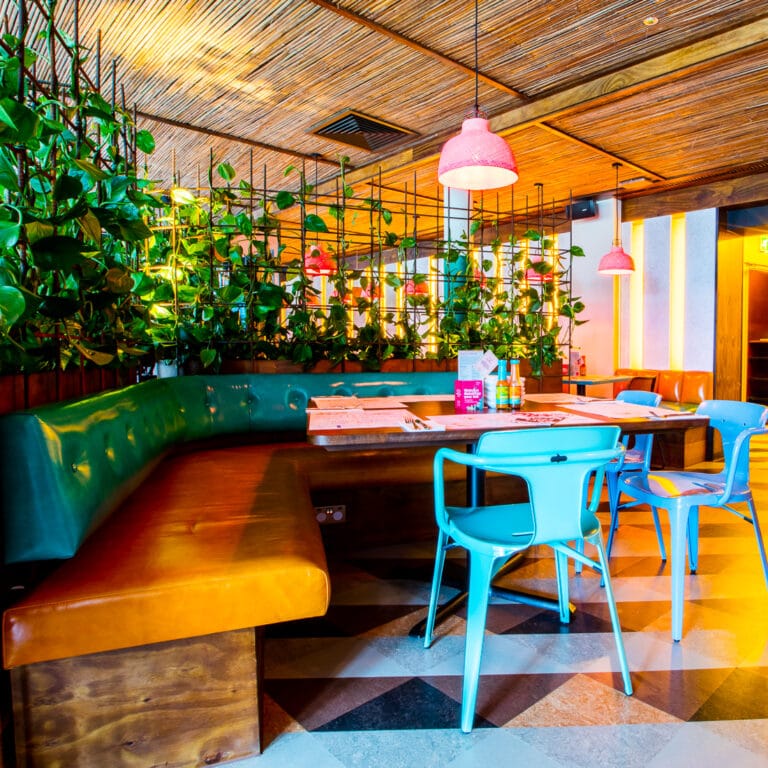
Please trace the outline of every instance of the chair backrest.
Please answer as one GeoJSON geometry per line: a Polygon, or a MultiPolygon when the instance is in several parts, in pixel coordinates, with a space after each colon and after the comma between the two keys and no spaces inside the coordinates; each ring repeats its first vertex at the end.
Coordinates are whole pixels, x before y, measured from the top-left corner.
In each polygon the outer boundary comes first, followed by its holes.
{"type": "MultiPolygon", "coordinates": [[[[627,389],[617,394],[615,400],[650,407],[657,407],[661,401],[661,395],[655,392],[637,389],[633,390],[627,389]]],[[[643,458],[641,469],[648,471],[650,465],[653,443],[653,434],[635,434],[632,446],[632,450],[641,453],[643,458]]],[[[621,439],[625,446],[629,446],[629,436],[627,434],[621,439]]],[[[637,469],[641,467],[634,466],[637,469]]]]}
{"type": "Polygon", "coordinates": [[[661,395],[655,392],[641,389],[627,389],[617,394],[615,399],[619,401],[652,407],[657,407],[661,401],[661,395]]]}
{"type": "Polygon", "coordinates": [[[768,408],[759,404],[738,401],[720,400],[706,400],[698,406],[696,413],[709,417],[709,426],[720,432],[725,467],[724,471],[726,475],[732,472],[735,481],[742,484],[749,483],[749,442],[748,437],[753,433],[764,430],[768,416],[768,408]]]}
{"type": "Polygon", "coordinates": [[[643,391],[647,391],[651,392],[654,390],[656,382],[656,375],[651,376],[635,376],[628,382],[627,387],[628,390],[643,391]]]}
{"type": "Polygon", "coordinates": [[[550,427],[485,433],[479,440],[475,454],[485,469],[521,477],[526,481],[534,520],[534,531],[530,544],[579,538],[597,508],[606,464],[623,453],[623,446],[619,444],[620,429],[615,426],[579,426],[575,427],[550,427]],[[595,473],[592,501],[588,504],[589,479],[595,473]]]}

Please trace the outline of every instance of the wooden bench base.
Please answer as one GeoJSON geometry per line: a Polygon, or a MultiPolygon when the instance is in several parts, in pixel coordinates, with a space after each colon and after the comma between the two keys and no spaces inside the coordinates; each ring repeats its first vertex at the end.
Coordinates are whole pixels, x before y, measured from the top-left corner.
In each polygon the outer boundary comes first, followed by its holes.
{"type": "Polygon", "coordinates": [[[668,469],[684,469],[708,459],[707,427],[697,427],[692,429],[676,431],[672,430],[657,434],[654,439],[652,462],[652,467],[662,467],[668,469]]]}
{"type": "Polygon", "coordinates": [[[120,650],[22,666],[11,670],[17,761],[17,768],[41,768],[51,766],[77,766],[81,768],[123,768],[160,765],[181,768],[203,766],[259,754],[262,716],[258,709],[261,668],[261,632],[246,629],[124,650],[120,650]]]}

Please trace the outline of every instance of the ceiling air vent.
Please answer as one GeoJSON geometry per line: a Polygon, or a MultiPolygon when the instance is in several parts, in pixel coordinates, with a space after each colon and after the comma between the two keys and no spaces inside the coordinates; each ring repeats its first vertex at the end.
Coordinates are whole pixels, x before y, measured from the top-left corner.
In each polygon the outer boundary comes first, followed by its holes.
{"type": "Polygon", "coordinates": [[[352,110],[348,110],[338,114],[326,122],[313,129],[312,133],[316,135],[370,151],[378,150],[405,137],[417,135],[416,133],[376,118],[352,110]]]}

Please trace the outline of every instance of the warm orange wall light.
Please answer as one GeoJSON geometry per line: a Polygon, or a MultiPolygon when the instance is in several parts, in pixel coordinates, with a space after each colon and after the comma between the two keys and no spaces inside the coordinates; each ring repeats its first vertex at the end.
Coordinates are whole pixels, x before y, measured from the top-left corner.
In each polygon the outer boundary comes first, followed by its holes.
{"type": "Polygon", "coordinates": [[[629,282],[629,309],[626,321],[629,325],[629,361],[631,368],[644,368],[644,227],[642,222],[631,222],[631,247],[634,258],[635,270],[629,282]]]}
{"type": "Polygon", "coordinates": [[[686,223],[685,214],[676,214],[671,217],[669,307],[669,361],[671,369],[684,370],[684,364],[685,332],[685,312],[686,232],[686,223]]]}

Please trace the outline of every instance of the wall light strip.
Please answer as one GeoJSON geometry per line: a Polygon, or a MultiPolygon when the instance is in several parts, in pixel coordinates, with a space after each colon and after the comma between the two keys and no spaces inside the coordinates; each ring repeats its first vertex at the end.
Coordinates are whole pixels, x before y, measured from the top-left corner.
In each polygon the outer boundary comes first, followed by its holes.
{"type": "Polygon", "coordinates": [[[631,250],[635,264],[635,271],[629,282],[629,352],[630,366],[634,368],[644,368],[644,362],[644,253],[644,227],[642,222],[631,222],[631,250]]]}
{"type": "Polygon", "coordinates": [[[685,319],[686,315],[685,298],[686,252],[686,221],[685,214],[676,214],[671,217],[670,255],[669,314],[669,362],[672,369],[685,370],[684,352],[685,346],[685,319]]]}

